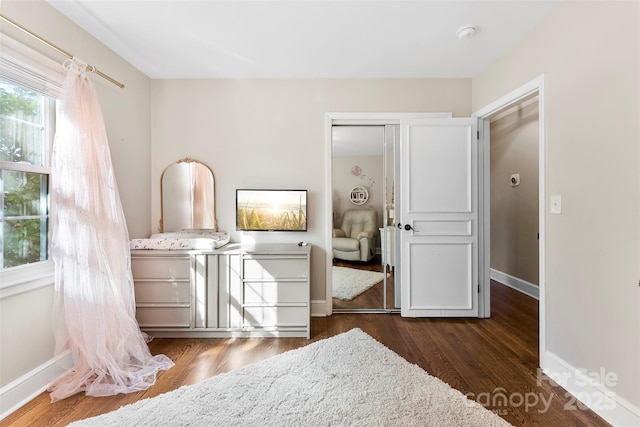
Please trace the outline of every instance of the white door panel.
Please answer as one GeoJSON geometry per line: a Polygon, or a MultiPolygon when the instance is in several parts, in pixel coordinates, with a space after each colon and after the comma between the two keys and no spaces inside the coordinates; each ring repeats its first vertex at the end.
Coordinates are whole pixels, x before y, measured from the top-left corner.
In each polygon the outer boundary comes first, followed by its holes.
{"type": "Polygon", "coordinates": [[[418,236],[471,236],[472,231],[471,222],[470,220],[414,220],[414,226],[415,230],[414,233],[418,236]]]}
{"type": "Polygon", "coordinates": [[[421,268],[411,269],[411,274],[418,274],[418,276],[410,278],[414,285],[410,289],[410,310],[426,309],[433,310],[473,310],[473,295],[469,287],[469,283],[472,279],[470,274],[472,265],[472,249],[470,244],[463,243],[457,244],[410,244],[410,257],[412,263],[420,264],[421,268]],[[429,280],[425,280],[420,274],[422,269],[429,270],[429,280]]]}
{"type": "Polygon", "coordinates": [[[477,120],[473,118],[427,119],[403,121],[401,125],[401,143],[400,212],[398,233],[400,238],[402,289],[402,315],[411,317],[426,316],[459,316],[474,317],[478,315],[478,233],[477,120]]]}
{"type": "Polygon", "coordinates": [[[470,212],[472,191],[471,163],[470,128],[443,125],[438,127],[430,126],[408,127],[407,156],[410,174],[408,184],[417,188],[409,188],[410,199],[408,208],[410,212],[470,212]]]}

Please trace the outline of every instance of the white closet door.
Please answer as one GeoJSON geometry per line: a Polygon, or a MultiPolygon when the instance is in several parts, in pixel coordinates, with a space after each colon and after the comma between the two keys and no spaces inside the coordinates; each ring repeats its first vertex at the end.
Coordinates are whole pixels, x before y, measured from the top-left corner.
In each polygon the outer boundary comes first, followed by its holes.
{"type": "Polygon", "coordinates": [[[400,236],[402,290],[401,311],[403,317],[478,317],[478,237],[477,120],[473,118],[451,118],[447,119],[424,119],[401,121],[401,209],[397,232],[400,236]]]}

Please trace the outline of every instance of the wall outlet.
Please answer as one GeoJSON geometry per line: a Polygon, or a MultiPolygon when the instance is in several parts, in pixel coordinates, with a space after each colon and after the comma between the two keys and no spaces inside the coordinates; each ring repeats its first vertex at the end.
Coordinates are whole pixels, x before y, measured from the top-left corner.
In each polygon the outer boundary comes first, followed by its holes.
{"type": "Polygon", "coordinates": [[[550,199],[550,213],[555,214],[561,214],[562,212],[562,199],[560,195],[552,195],[550,199]]]}

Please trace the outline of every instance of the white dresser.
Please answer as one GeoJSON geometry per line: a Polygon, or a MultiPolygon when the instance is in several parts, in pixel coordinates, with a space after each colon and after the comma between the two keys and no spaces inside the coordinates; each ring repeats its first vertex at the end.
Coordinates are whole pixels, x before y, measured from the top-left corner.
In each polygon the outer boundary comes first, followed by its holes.
{"type": "Polygon", "coordinates": [[[141,328],[192,328],[195,323],[192,308],[194,304],[193,299],[194,295],[192,283],[192,256],[184,253],[164,255],[149,253],[154,256],[132,256],[132,272],[134,279],[134,283],[136,303],[136,317],[141,328]]]}
{"type": "Polygon", "coordinates": [[[142,330],[153,336],[166,337],[247,337],[253,336],[276,337],[310,337],[310,246],[299,246],[295,244],[268,244],[249,246],[232,244],[210,251],[154,250],[132,250],[132,268],[136,298],[136,317],[142,330]]]}
{"type": "Polygon", "coordinates": [[[297,245],[263,245],[243,252],[242,257],[243,286],[242,293],[242,326],[244,330],[267,331],[285,331],[294,332],[304,330],[310,338],[310,288],[309,284],[310,270],[309,248],[300,249],[297,245]]]}

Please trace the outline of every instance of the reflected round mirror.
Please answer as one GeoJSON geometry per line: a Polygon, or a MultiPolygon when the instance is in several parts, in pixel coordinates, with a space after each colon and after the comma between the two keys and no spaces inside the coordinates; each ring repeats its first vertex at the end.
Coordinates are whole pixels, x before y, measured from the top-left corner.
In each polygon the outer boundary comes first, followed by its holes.
{"type": "Polygon", "coordinates": [[[159,232],[168,232],[189,229],[211,229],[217,232],[217,225],[215,213],[215,183],[213,173],[210,168],[202,163],[189,158],[185,158],[170,165],[162,172],[160,185],[161,197],[161,214],[159,232]]]}

